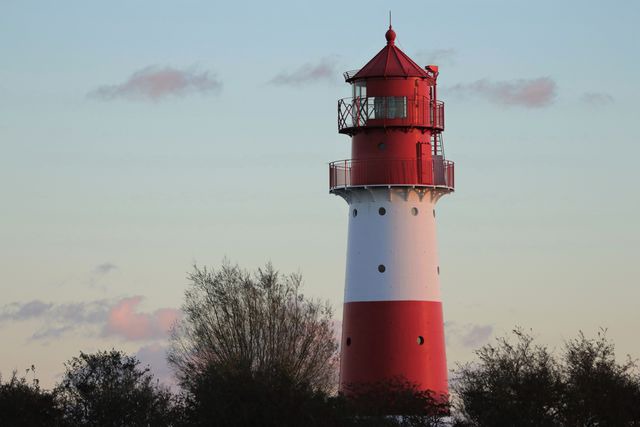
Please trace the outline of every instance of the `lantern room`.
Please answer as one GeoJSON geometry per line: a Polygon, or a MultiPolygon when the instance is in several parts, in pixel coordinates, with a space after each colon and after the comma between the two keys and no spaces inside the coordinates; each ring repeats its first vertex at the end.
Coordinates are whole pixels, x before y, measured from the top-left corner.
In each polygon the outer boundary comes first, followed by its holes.
{"type": "Polygon", "coordinates": [[[438,187],[453,191],[453,163],[445,160],[442,133],[444,129],[444,104],[437,99],[437,88],[438,66],[430,65],[422,68],[395,45],[396,33],[390,26],[385,35],[387,45],[380,51],[361,69],[344,73],[345,81],[351,85],[351,96],[338,101],[338,132],[351,136],[351,159],[331,163],[330,169],[331,191],[352,186],[393,185],[403,185],[438,187]]]}

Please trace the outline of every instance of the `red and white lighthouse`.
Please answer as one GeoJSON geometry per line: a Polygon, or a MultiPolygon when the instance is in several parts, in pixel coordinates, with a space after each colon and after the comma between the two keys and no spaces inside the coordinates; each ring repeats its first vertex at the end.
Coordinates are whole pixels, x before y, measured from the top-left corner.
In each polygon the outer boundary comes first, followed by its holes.
{"type": "Polygon", "coordinates": [[[338,132],[351,136],[351,159],[332,162],[330,166],[330,192],[344,198],[349,205],[348,243],[341,351],[340,383],[343,390],[350,385],[373,384],[401,378],[439,395],[448,393],[445,345],[436,237],[435,206],[438,199],[454,190],[454,164],[445,159],[441,134],[444,129],[444,105],[436,96],[437,66],[420,67],[395,45],[396,34],[390,26],[386,34],[387,45],[361,69],[345,73],[345,79],[352,87],[352,96],[338,101],[338,132]]]}

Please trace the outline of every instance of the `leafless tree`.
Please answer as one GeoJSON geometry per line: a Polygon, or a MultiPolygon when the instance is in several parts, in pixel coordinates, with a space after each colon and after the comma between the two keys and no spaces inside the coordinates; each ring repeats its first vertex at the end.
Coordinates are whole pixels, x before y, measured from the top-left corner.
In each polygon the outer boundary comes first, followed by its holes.
{"type": "Polygon", "coordinates": [[[272,373],[288,377],[292,382],[322,392],[332,391],[336,384],[337,344],[334,333],[331,308],[328,304],[306,298],[301,292],[302,277],[298,274],[281,275],[269,264],[252,274],[236,265],[225,262],[219,270],[194,267],[194,272],[189,275],[190,286],[185,295],[185,302],[182,308],[184,317],[174,328],[168,358],[181,384],[189,384],[193,378],[214,368],[218,373],[248,372],[263,376],[272,373]]]}

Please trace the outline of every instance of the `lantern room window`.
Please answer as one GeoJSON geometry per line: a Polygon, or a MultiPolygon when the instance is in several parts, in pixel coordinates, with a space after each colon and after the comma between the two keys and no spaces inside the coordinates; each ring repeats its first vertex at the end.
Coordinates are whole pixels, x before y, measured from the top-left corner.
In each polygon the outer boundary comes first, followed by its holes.
{"type": "Polygon", "coordinates": [[[396,118],[407,118],[407,97],[387,97],[388,108],[387,109],[387,118],[391,119],[396,118]]]}
{"type": "Polygon", "coordinates": [[[353,90],[353,97],[354,99],[359,98],[366,98],[366,81],[364,80],[361,80],[354,82],[352,86],[353,90]]]}
{"type": "Polygon", "coordinates": [[[376,119],[390,119],[407,118],[407,97],[391,96],[389,97],[381,97],[369,98],[370,101],[373,101],[373,113],[369,118],[376,119]]]}

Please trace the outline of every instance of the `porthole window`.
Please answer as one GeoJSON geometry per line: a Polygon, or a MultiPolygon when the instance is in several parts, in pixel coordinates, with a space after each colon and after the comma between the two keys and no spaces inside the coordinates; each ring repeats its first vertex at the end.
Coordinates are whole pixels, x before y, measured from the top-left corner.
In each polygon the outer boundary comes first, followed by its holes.
{"type": "Polygon", "coordinates": [[[353,209],[352,213],[353,217],[355,217],[359,214],[358,213],[357,209],[353,209]]]}
{"type": "Polygon", "coordinates": [[[381,264],[378,267],[378,271],[381,273],[383,273],[387,270],[386,269],[385,265],[381,264]]]}
{"type": "Polygon", "coordinates": [[[386,209],[384,207],[380,207],[378,211],[379,215],[383,216],[384,215],[386,214],[386,209]]]}
{"type": "Polygon", "coordinates": [[[419,212],[418,209],[419,208],[413,207],[412,206],[411,213],[413,216],[417,216],[419,212]]]}
{"type": "Polygon", "coordinates": [[[417,339],[417,344],[419,345],[423,345],[424,343],[424,337],[422,336],[418,336],[417,339]]]}
{"type": "Polygon", "coordinates": [[[351,338],[349,337],[347,337],[346,341],[346,345],[349,346],[351,345],[351,338]]]}
{"type": "Polygon", "coordinates": [[[382,142],[377,145],[377,146],[380,151],[381,149],[381,151],[386,149],[386,144],[382,142]]]}

